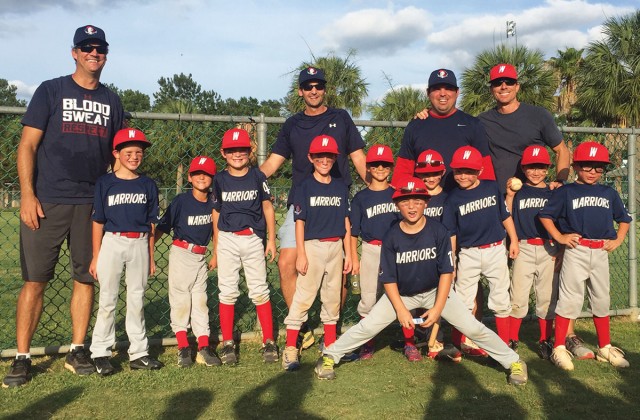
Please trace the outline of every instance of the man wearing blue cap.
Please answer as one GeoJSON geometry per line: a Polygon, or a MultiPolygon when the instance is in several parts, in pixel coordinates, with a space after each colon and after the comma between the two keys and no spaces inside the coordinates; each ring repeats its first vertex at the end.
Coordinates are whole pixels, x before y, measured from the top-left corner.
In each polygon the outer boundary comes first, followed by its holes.
{"type": "Polygon", "coordinates": [[[95,279],[88,273],[92,255],[91,228],[91,213],[96,179],[106,172],[111,160],[111,144],[114,134],[124,126],[124,112],[119,97],[100,83],[100,76],[107,60],[108,44],[103,30],[93,25],[86,25],[76,30],[71,51],[76,66],[73,74],[46,81],[38,87],[22,120],[23,130],[17,153],[17,164],[21,193],[20,256],[24,283],[17,302],[16,317],[17,355],[2,383],[2,387],[15,387],[23,385],[29,380],[31,363],[30,352],[31,341],[42,313],[44,293],[48,282],[53,279],[61,248],[66,238],[70,253],[73,283],[73,291],[71,299],[72,343],[65,361],[66,368],[79,375],[87,375],[96,371],[83,347],[93,305],[95,279]]]}

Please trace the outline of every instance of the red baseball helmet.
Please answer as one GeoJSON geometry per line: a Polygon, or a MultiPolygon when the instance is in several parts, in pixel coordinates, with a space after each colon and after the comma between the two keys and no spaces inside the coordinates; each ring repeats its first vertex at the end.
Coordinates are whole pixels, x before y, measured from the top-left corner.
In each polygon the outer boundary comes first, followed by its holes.
{"type": "Polygon", "coordinates": [[[366,157],[366,163],[381,162],[385,162],[389,163],[394,164],[393,152],[389,146],[378,144],[374,144],[368,151],[366,157]]]}
{"type": "Polygon", "coordinates": [[[332,137],[328,135],[321,135],[314,138],[311,143],[309,150],[309,154],[326,153],[339,154],[338,147],[336,140],[332,137]]]}
{"type": "Polygon", "coordinates": [[[549,154],[547,150],[544,146],[537,145],[533,145],[527,147],[523,152],[521,160],[521,165],[540,164],[550,165],[551,163],[549,154]]]}
{"type": "Polygon", "coordinates": [[[482,163],[482,156],[480,152],[475,148],[471,146],[464,146],[459,148],[454,152],[450,166],[453,168],[466,168],[476,170],[481,170],[483,166],[482,163]]]}
{"type": "Polygon", "coordinates": [[[189,169],[189,173],[201,171],[213,177],[216,173],[216,165],[212,158],[205,156],[196,156],[191,162],[189,169]]]}
{"type": "Polygon", "coordinates": [[[611,163],[609,157],[609,152],[605,146],[595,142],[590,141],[579,144],[574,151],[573,158],[573,162],[594,162],[611,163]]]}
{"type": "Polygon", "coordinates": [[[134,128],[126,128],[118,131],[115,135],[113,141],[113,150],[119,150],[125,147],[125,143],[135,142],[139,143],[144,148],[151,146],[151,143],[147,139],[145,135],[141,130],[134,128]]]}
{"type": "Polygon", "coordinates": [[[431,149],[427,149],[420,154],[416,162],[415,171],[413,171],[417,174],[430,173],[444,171],[446,169],[442,155],[438,152],[431,149]]]}

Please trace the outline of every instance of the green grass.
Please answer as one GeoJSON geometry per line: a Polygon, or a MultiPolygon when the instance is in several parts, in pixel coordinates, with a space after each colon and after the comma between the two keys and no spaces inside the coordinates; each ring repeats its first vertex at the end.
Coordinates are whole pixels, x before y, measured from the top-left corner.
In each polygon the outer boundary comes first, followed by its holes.
{"type": "MultiPolygon", "coordinates": [[[[282,371],[280,364],[264,365],[255,342],[241,343],[240,364],[235,367],[208,368],[198,365],[183,370],[175,366],[176,348],[151,349],[168,366],[157,372],[137,372],[129,370],[125,352],[115,357],[115,364],[122,369],[110,377],[78,377],[63,369],[63,356],[35,358],[35,374],[31,383],[21,388],[0,390],[0,418],[157,418],[164,419],[187,418],[412,418],[514,418],[518,419],[569,418],[639,418],[640,408],[636,398],[640,393],[640,325],[623,319],[612,320],[612,341],[626,351],[631,367],[623,370],[595,361],[575,361],[575,372],[563,372],[534,354],[538,323],[528,322],[523,325],[520,354],[528,364],[530,381],[526,386],[517,388],[506,384],[506,375],[502,368],[466,358],[459,364],[441,363],[428,360],[411,364],[400,354],[389,349],[388,344],[399,335],[394,327],[386,330],[378,340],[374,360],[342,364],[336,368],[336,381],[319,381],[314,377],[313,368],[318,353],[315,347],[303,353],[301,371],[291,373],[282,371]]],[[[578,332],[593,349],[595,341],[594,328],[589,320],[580,320],[577,326],[578,332]]],[[[0,361],[0,369],[7,370],[10,361],[0,361]]]]}

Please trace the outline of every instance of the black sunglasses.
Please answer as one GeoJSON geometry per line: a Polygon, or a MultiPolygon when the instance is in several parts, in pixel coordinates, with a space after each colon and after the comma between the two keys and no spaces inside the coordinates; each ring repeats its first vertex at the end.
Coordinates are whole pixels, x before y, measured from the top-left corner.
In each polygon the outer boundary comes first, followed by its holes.
{"type": "Polygon", "coordinates": [[[401,193],[405,194],[418,193],[418,194],[423,193],[427,193],[427,190],[422,188],[411,188],[403,187],[399,189],[401,193]]]}
{"type": "Polygon", "coordinates": [[[377,168],[381,166],[384,168],[391,168],[393,165],[391,163],[387,162],[383,162],[379,161],[380,162],[373,162],[367,163],[367,166],[374,168],[377,168]]]}
{"type": "Polygon", "coordinates": [[[312,91],[314,87],[316,90],[321,91],[325,90],[325,84],[321,83],[317,83],[319,84],[306,84],[302,86],[302,90],[307,91],[312,91]]]}
{"type": "Polygon", "coordinates": [[[599,166],[591,165],[580,165],[580,169],[585,172],[589,172],[596,171],[594,172],[600,174],[604,173],[606,166],[602,166],[598,165],[599,166]]]}
{"type": "Polygon", "coordinates": [[[77,48],[84,53],[89,53],[93,52],[94,48],[96,50],[98,54],[107,54],[108,52],[108,46],[102,45],[94,46],[96,45],[81,45],[83,46],[79,46],[75,47],[77,48]]]}
{"type": "Polygon", "coordinates": [[[444,165],[444,162],[439,160],[430,160],[432,161],[417,162],[416,164],[416,168],[425,168],[430,166],[431,167],[438,167],[444,165]]]}
{"type": "Polygon", "coordinates": [[[517,81],[513,79],[507,78],[503,79],[500,79],[494,80],[490,82],[491,87],[499,87],[504,83],[508,86],[512,86],[516,85],[517,81]]]}

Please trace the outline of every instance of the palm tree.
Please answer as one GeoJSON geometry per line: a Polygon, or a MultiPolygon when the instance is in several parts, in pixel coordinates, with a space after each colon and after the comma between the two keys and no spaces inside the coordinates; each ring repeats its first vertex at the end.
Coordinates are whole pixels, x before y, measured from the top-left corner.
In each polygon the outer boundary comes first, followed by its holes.
{"type": "Polygon", "coordinates": [[[596,125],[637,126],[640,122],[640,10],[618,18],[610,18],[605,21],[603,28],[604,40],[591,42],[587,48],[583,65],[579,70],[577,75],[578,81],[578,105],[585,116],[591,119],[596,125]]]}
{"type": "Polygon", "coordinates": [[[554,106],[553,95],[555,88],[552,71],[545,66],[544,56],[540,50],[531,50],[524,46],[513,48],[501,45],[493,49],[483,51],[478,54],[472,67],[465,69],[462,76],[460,106],[465,112],[476,115],[494,106],[495,101],[488,88],[489,72],[492,67],[500,63],[509,63],[515,66],[518,72],[518,79],[521,86],[518,95],[518,99],[523,102],[544,107],[552,112],[554,106]]]}
{"type": "Polygon", "coordinates": [[[353,117],[359,117],[363,111],[363,103],[368,93],[367,84],[362,77],[361,70],[354,62],[355,50],[350,50],[346,57],[340,57],[333,54],[323,57],[312,57],[314,62],[304,62],[294,71],[291,85],[285,101],[287,110],[291,113],[295,113],[304,109],[304,102],[298,95],[298,75],[300,71],[310,66],[322,69],[327,80],[327,89],[324,103],[332,107],[343,108],[349,111],[353,117]]]}
{"type": "Polygon", "coordinates": [[[557,50],[558,57],[552,57],[549,62],[555,72],[556,81],[558,82],[558,91],[556,92],[557,102],[557,114],[567,116],[571,115],[572,107],[577,102],[576,89],[576,75],[583,61],[582,56],[585,49],[577,49],[570,47],[563,50],[557,50]]]}

